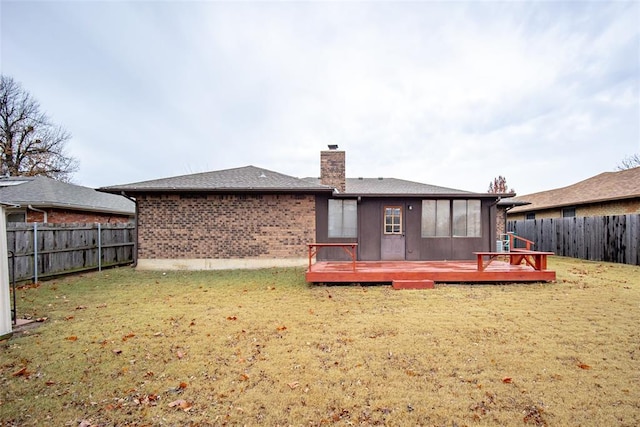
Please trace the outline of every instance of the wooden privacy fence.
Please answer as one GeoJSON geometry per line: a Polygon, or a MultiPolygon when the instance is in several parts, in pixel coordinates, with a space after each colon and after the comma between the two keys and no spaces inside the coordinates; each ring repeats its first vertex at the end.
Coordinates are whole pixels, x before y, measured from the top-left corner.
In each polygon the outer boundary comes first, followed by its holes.
{"type": "Polygon", "coordinates": [[[522,237],[534,241],[536,250],[553,252],[558,255],[582,259],[640,265],[640,215],[623,215],[596,217],[579,217],[508,221],[507,229],[522,237]]]}
{"type": "Polygon", "coordinates": [[[72,224],[8,223],[7,228],[7,246],[9,253],[9,271],[11,280],[18,282],[31,281],[36,282],[41,279],[76,272],[120,265],[126,265],[132,263],[134,259],[135,226],[131,224],[72,224]]]}

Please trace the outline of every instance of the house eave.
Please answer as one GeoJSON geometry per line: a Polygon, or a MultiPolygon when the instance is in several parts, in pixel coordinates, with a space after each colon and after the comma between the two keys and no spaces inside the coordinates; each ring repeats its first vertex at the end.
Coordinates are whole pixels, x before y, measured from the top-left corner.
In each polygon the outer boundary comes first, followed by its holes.
{"type": "Polygon", "coordinates": [[[24,201],[22,202],[16,202],[11,204],[11,207],[17,208],[31,206],[40,209],[56,209],[69,210],[100,213],[120,215],[132,217],[135,215],[135,211],[127,211],[107,208],[96,206],[91,206],[70,204],[46,202],[45,203],[39,202],[32,202],[24,201]]]}
{"type": "Polygon", "coordinates": [[[498,199],[503,195],[480,193],[334,193],[332,197],[339,198],[416,198],[425,199],[423,198],[436,199],[491,199],[493,200],[498,199]]]}
{"type": "Polygon", "coordinates": [[[178,194],[182,193],[215,194],[308,194],[317,194],[332,193],[334,189],[328,188],[260,188],[232,188],[178,188],[174,187],[168,188],[145,188],[141,187],[129,188],[107,187],[109,188],[99,188],[98,191],[115,194],[126,194],[132,196],[144,194],[178,194]]]}

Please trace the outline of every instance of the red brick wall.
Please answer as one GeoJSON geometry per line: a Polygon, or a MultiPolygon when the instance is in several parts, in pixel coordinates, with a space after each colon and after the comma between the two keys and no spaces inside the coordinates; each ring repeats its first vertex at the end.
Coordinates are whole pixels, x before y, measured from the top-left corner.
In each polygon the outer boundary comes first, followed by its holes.
{"type": "Polygon", "coordinates": [[[344,151],[331,150],[327,151],[321,151],[321,184],[328,185],[337,189],[341,192],[344,192],[346,187],[345,153],[344,151]]]}
{"type": "Polygon", "coordinates": [[[182,195],[143,195],[138,198],[138,232],[139,238],[138,255],[140,259],[187,259],[280,258],[304,258],[308,252],[306,244],[315,241],[315,197],[310,195],[182,195]]]}
{"type": "Polygon", "coordinates": [[[496,210],[496,239],[500,239],[501,235],[506,233],[506,222],[505,224],[506,216],[506,210],[504,207],[498,206],[496,210]]]}
{"type": "MultiPolygon", "coordinates": [[[[131,221],[134,219],[127,216],[111,214],[106,214],[94,212],[76,211],[67,210],[47,209],[47,222],[51,223],[126,223],[131,221]]],[[[26,221],[29,222],[44,222],[44,214],[39,212],[28,209],[26,221]]]]}

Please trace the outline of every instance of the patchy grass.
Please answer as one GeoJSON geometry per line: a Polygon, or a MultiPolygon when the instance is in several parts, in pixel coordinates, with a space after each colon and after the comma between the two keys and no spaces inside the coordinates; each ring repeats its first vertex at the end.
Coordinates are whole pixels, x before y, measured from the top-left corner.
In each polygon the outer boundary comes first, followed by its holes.
{"type": "Polygon", "coordinates": [[[515,285],[441,285],[426,291],[394,291],[388,286],[314,286],[305,284],[302,269],[208,272],[142,272],[121,268],[48,282],[18,290],[19,314],[48,319],[0,344],[0,416],[2,425],[270,425],[533,425],[605,425],[634,426],[640,424],[640,267],[552,258],[549,266],[558,272],[558,283],[515,285]]]}

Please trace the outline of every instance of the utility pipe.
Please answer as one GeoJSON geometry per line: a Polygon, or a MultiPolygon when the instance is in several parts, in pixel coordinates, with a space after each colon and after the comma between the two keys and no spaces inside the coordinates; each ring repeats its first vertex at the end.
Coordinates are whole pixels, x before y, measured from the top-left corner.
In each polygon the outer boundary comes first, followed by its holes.
{"type": "Polygon", "coordinates": [[[44,210],[39,209],[35,208],[30,204],[29,203],[28,208],[31,210],[42,213],[44,214],[44,218],[43,222],[46,223],[47,223],[48,215],[46,211],[44,210]]]}

